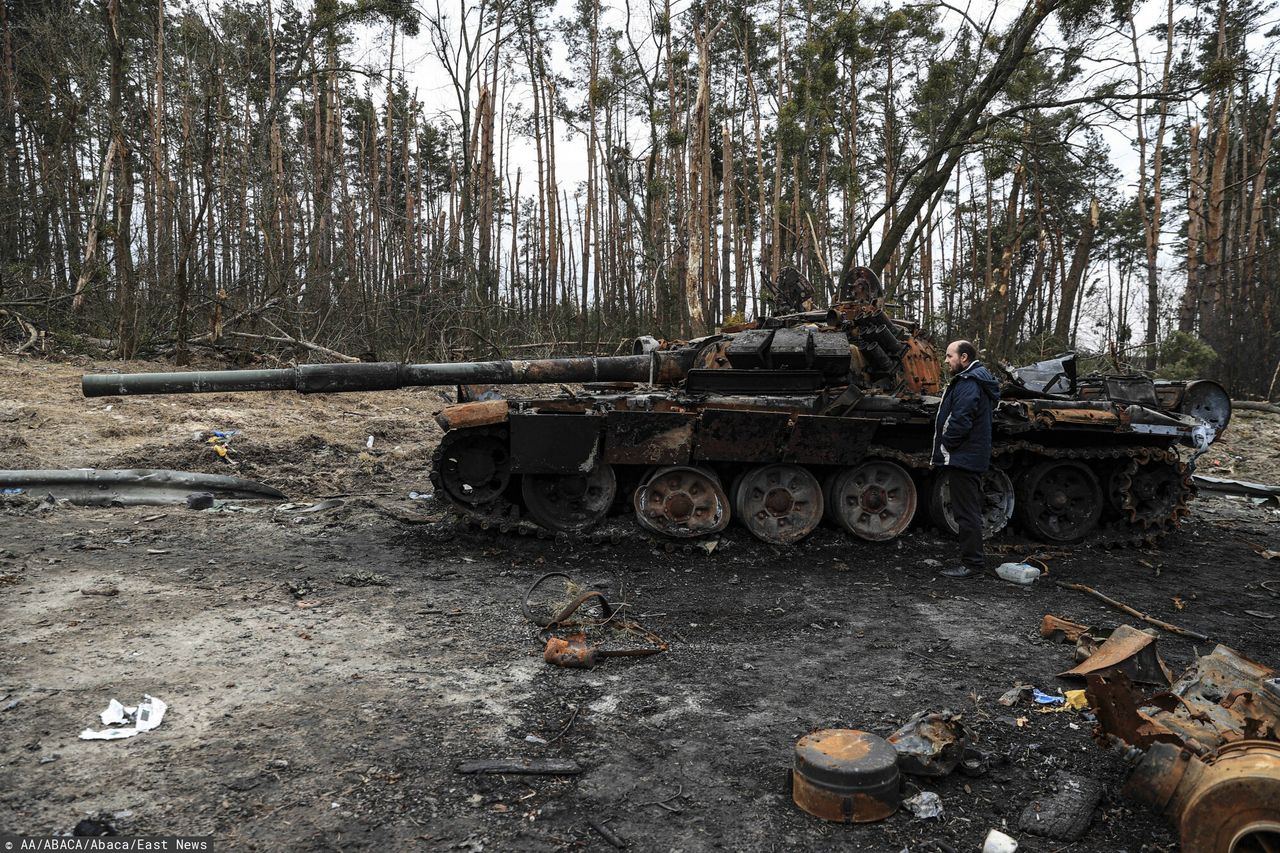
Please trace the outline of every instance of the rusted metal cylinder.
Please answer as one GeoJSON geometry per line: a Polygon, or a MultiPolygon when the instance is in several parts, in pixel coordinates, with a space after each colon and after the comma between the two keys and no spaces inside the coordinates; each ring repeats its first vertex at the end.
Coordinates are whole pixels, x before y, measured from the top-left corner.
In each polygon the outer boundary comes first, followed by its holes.
{"type": "Polygon", "coordinates": [[[1167,742],[1152,744],[1124,787],[1126,794],[1163,812],[1179,828],[1182,853],[1252,853],[1280,849],[1280,742],[1248,740],[1227,744],[1203,760],[1167,742]]]}
{"type": "Polygon", "coordinates": [[[791,775],[793,800],[802,810],[825,820],[846,823],[878,822],[893,814],[900,805],[898,753],[886,740],[866,732],[848,729],[826,729],[810,733],[797,741],[791,775]]]}

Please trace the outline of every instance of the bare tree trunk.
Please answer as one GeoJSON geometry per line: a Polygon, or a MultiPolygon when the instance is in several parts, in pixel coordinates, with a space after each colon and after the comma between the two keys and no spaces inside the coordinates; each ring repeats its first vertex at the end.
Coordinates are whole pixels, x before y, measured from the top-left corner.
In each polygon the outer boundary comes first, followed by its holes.
{"type": "Polygon", "coordinates": [[[1082,290],[1081,286],[1088,263],[1094,232],[1098,223],[1100,212],[1098,199],[1091,199],[1088,213],[1082,224],[1080,235],[1067,277],[1063,282],[1060,303],[1054,331],[1054,336],[1064,343],[1068,343],[1068,334],[1072,331],[1077,296],[1082,290]]]}
{"type": "Polygon", "coordinates": [[[1190,333],[1195,329],[1202,288],[1200,258],[1202,223],[1203,166],[1201,162],[1199,140],[1199,126],[1193,123],[1189,129],[1189,160],[1187,230],[1188,234],[1186,247],[1187,282],[1180,302],[1179,317],[1179,332],[1190,333]]]}

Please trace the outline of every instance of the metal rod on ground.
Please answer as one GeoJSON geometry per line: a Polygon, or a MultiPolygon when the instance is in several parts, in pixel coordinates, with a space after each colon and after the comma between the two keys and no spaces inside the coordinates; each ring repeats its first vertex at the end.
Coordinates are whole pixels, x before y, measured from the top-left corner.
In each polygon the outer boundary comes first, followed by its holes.
{"type": "Polygon", "coordinates": [[[1089,586],[1082,584],[1058,581],[1057,585],[1061,588],[1083,592],[1090,595],[1119,610],[1168,632],[1203,641],[1208,641],[1208,636],[1169,623],[1141,612],[1106,595],[1089,586]]]}
{"type": "Polygon", "coordinates": [[[593,817],[588,817],[588,824],[607,842],[612,846],[618,849],[625,849],[628,843],[622,839],[611,830],[601,821],[593,817]]]}

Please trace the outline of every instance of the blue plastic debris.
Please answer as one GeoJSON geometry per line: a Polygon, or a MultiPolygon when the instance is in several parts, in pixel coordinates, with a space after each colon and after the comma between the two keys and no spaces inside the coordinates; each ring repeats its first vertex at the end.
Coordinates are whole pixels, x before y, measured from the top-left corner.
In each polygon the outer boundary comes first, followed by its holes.
{"type": "Polygon", "coordinates": [[[1032,697],[1037,704],[1044,705],[1058,705],[1066,703],[1065,697],[1056,695],[1047,694],[1035,688],[1032,693],[1032,697]]]}
{"type": "Polygon", "coordinates": [[[5,488],[0,490],[0,494],[8,496],[12,496],[24,494],[26,490],[22,488],[5,488]]]}

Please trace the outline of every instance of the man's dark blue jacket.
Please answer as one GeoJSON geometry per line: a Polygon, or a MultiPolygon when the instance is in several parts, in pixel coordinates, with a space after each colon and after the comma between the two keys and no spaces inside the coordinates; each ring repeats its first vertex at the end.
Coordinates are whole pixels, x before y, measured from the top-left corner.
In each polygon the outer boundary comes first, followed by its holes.
{"type": "Polygon", "coordinates": [[[982,364],[976,361],[953,377],[945,392],[938,411],[935,429],[932,461],[934,465],[945,465],[979,473],[985,472],[989,468],[992,448],[992,412],[1000,397],[998,382],[982,364]]]}

